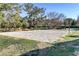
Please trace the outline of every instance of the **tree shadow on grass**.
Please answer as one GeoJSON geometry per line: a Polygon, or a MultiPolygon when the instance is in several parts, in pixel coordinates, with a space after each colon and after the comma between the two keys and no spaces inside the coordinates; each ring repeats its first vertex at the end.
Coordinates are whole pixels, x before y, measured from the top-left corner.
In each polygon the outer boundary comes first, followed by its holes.
{"type": "Polygon", "coordinates": [[[76,38],[78,37],[79,39],[79,35],[69,35],[69,37],[75,37],[73,38],[77,37],[76,38]]]}
{"type": "Polygon", "coordinates": [[[41,49],[33,50],[20,55],[21,56],[73,56],[78,55],[79,49],[78,45],[79,47],[79,39],[77,39],[75,40],[66,42],[56,43],[51,45],[53,46],[41,49]],[[74,52],[78,51],[77,52],[77,53],[74,52]]]}

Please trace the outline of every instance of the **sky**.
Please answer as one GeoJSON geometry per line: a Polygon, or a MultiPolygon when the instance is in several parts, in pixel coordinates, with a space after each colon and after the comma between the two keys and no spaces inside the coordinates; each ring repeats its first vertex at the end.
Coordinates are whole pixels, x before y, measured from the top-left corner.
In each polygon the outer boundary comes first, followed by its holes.
{"type": "MultiPolygon", "coordinates": [[[[55,12],[62,13],[68,17],[66,18],[75,18],[76,19],[79,14],[79,3],[36,3],[33,5],[40,7],[41,8],[45,8],[46,10],[45,9],[46,13],[46,14],[50,12],[55,12]]],[[[23,11],[22,16],[25,16],[25,12],[24,13],[23,11]]]]}

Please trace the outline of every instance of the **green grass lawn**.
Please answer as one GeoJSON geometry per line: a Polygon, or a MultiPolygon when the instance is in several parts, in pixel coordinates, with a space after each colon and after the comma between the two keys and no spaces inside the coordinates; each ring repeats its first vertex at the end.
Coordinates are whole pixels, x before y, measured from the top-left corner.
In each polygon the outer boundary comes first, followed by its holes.
{"type": "Polygon", "coordinates": [[[71,32],[67,35],[66,35],[62,38],[66,39],[64,40],[67,41],[73,40],[79,38],[79,32],[77,31],[73,32],[71,32]]]}
{"type": "Polygon", "coordinates": [[[33,41],[34,40],[29,40],[17,38],[5,36],[0,36],[0,55],[6,55],[4,56],[11,55],[9,56],[14,55],[20,55],[26,52],[40,48],[38,46],[38,44],[42,43],[41,42],[33,41]]]}
{"type": "Polygon", "coordinates": [[[78,32],[74,31],[76,32],[71,32],[71,33],[63,37],[64,41],[62,42],[55,43],[54,45],[50,47],[48,51],[48,55],[61,56],[73,56],[71,55],[75,56],[73,55],[79,55],[79,32],[77,31],[78,32]]]}

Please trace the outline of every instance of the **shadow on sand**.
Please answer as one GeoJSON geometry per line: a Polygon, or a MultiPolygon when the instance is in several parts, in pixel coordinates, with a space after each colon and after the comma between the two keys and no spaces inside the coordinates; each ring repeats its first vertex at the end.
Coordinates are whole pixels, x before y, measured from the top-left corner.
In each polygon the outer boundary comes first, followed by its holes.
{"type": "Polygon", "coordinates": [[[51,45],[53,46],[41,49],[33,50],[25,53],[19,56],[72,56],[79,55],[79,39],[76,39],[76,40],[66,42],[56,43],[51,45]]]}

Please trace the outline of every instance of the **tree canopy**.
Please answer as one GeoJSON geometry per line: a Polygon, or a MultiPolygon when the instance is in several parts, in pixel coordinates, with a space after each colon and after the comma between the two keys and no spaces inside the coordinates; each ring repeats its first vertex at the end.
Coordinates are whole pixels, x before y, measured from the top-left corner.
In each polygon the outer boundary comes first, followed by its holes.
{"type": "Polygon", "coordinates": [[[46,13],[46,9],[45,8],[41,8],[31,3],[17,4],[18,3],[13,4],[15,3],[7,3],[9,4],[6,3],[2,4],[1,2],[0,4],[0,27],[2,28],[6,28],[7,30],[7,27],[10,31],[11,28],[22,28],[20,29],[27,28],[34,28],[34,29],[42,27],[51,28],[58,28],[62,27],[63,28],[62,26],[66,27],[67,26],[77,26],[79,22],[79,17],[78,15],[77,20],[75,20],[71,18],[66,18],[66,16],[62,13],[57,12],[53,12],[53,11],[48,13],[47,15],[46,13]],[[22,12],[22,11],[26,12],[26,13],[25,17],[23,17],[20,15],[22,12]]]}

